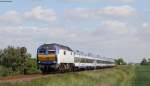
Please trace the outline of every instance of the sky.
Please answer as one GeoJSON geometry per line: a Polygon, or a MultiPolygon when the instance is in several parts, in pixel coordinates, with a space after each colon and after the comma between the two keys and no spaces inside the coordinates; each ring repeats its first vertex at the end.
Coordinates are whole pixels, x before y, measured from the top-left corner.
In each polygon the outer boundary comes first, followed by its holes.
{"type": "Polygon", "coordinates": [[[140,62],[144,58],[150,57],[150,51],[149,53],[150,45],[150,8],[150,0],[12,0],[12,2],[0,2],[0,49],[6,48],[9,45],[17,47],[17,46],[21,47],[23,46],[27,47],[29,54],[30,52],[34,58],[36,55],[36,49],[41,45],[45,43],[49,44],[50,43],[57,43],[65,45],[70,47],[73,49],[77,49],[84,52],[88,53],[99,54],[99,55],[115,59],[120,57],[124,59],[128,62],[140,62]]]}

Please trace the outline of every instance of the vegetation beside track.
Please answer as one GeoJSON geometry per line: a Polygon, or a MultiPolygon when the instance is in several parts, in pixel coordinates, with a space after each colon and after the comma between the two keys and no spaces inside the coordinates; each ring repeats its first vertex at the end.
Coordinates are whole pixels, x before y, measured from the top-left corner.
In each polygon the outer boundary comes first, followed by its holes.
{"type": "Polygon", "coordinates": [[[133,84],[133,86],[150,86],[150,65],[145,65],[143,66],[137,66],[135,70],[136,77],[135,78],[133,84]]]}
{"type": "Polygon", "coordinates": [[[25,82],[23,82],[17,83],[19,82],[13,83],[1,83],[0,86],[131,86],[133,82],[132,81],[134,74],[135,67],[123,66],[119,66],[117,67],[106,69],[95,70],[87,71],[75,72],[60,74],[51,74],[47,76],[49,77],[43,77],[29,81],[25,82]]]}
{"type": "Polygon", "coordinates": [[[35,59],[30,56],[32,55],[28,53],[25,47],[16,47],[16,48],[12,46],[8,46],[8,47],[4,49],[0,49],[0,77],[13,76],[19,75],[22,74],[29,74],[41,72],[38,69],[37,71],[36,59],[35,59]]]}

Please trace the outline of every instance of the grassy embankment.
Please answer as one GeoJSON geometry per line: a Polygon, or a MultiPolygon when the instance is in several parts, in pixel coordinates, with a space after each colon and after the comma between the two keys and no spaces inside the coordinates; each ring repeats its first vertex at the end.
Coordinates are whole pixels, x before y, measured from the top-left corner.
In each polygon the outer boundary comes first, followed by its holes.
{"type": "Polygon", "coordinates": [[[95,70],[90,71],[86,71],[71,73],[59,74],[49,75],[49,77],[45,78],[44,77],[37,79],[25,82],[17,83],[6,83],[0,84],[0,86],[132,86],[133,77],[135,73],[134,74],[135,67],[127,66],[119,66],[121,67],[117,67],[108,69],[95,70]]]}
{"type": "Polygon", "coordinates": [[[137,66],[135,70],[136,77],[135,78],[133,84],[133,86],[150,86],[150,66],[137,66]]]}

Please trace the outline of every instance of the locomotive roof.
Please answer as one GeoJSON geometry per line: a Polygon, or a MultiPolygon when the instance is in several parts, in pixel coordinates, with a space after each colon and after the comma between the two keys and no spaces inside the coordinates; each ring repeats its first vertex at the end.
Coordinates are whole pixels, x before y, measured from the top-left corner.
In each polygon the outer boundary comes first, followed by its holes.
{"type": "Polygon", "coordinates": [[[61,49],[63,49],[67,50],[72,51],[72,49],[70,47],[59,44],[55,43],[51,43],[53,44],[44,44],[40,46],[40,49],[46,49],[44,48],[49,49],[54,49],[55,51],[56,47],[57,47],[61,49]]]}

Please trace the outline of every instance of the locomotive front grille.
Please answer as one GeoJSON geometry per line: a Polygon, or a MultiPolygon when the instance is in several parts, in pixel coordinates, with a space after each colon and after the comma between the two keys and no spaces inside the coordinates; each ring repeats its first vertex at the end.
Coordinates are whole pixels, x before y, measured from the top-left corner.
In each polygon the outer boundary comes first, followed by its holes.
{"type": "Polygon", "coordinates": [[[38,55],[38,60],[41,61],[56,61],[56,55],[38,55]]]}

